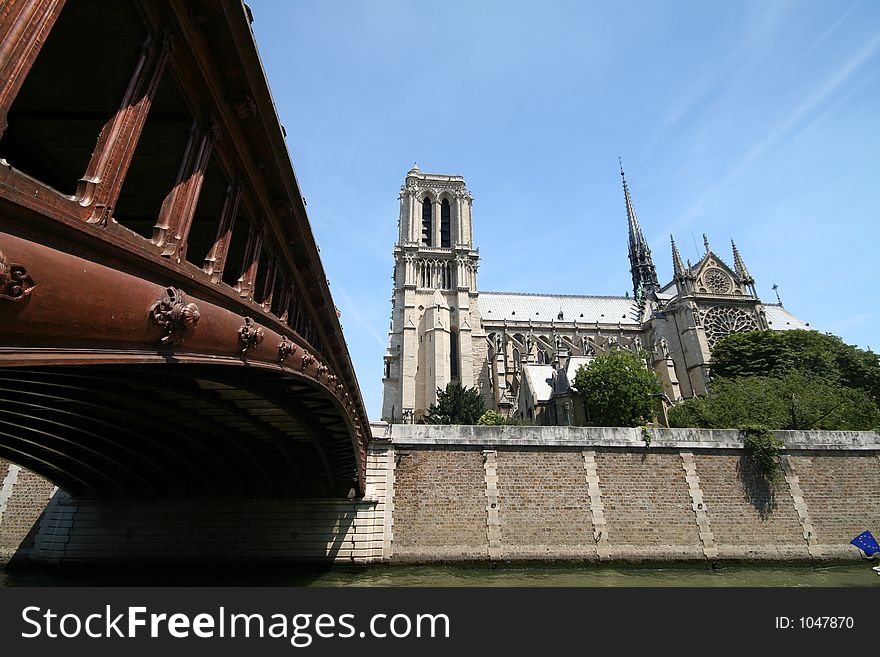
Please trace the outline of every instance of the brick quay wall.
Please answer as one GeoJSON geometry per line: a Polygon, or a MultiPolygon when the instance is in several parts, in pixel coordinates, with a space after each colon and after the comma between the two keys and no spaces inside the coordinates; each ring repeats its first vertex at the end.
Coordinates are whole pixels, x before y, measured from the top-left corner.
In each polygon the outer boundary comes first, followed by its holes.
{"type": "Polygon", "coordinates": [[[394,425],[374,428],[374,445],[383,440],[391,463],[388,488],[393,500],[391,535],[385,559],[392,562],[489,559],[519,560],[846,560],[860,557],[849,541],[863,530],[880,528],[880,435],[873,432],[774,432],[785,444],[782,460],[783,474],[773,488],[763,483],[745,454],[740,434],[734,430],[649,429],[650,446],[641,429],[564,427],[454,427],[394,425]]]}
{"type": "Polygon", "coordinates": [[[160,560],[330,561],[338,563],[481,561],[853,560],[860,554],[849,542],[859,532],[880,527],[880,435],[872,432],[775,432],[785,442],[781,477],[774,488],[761,483],[745,454],[739,433],[733,430],[650,429],[650,446],[639,428],[412,426],[375,424],[368,459],[366,497],[352,500],[112,500],[71,498],[41,477],[0,459],[0,561],[16,556],[30,561],[63,563],[160,560]]]}

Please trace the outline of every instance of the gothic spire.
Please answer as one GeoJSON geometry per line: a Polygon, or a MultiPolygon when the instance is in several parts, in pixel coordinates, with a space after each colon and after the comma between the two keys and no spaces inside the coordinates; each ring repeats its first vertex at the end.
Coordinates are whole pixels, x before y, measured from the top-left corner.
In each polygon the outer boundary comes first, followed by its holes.
{"type": "Polygon", "coordinates": [[[676,278],[685,277],[685,268],[673,236],[670,234],[673,261],[674,275],[676,278]]]}
{"type": "Polygon", "coordinates": [[[620,172],[622,179],[628,221],[629,243],[629,255],[634,293],[637,299],[643,298],[646,294],[659,288],[656,272],[651,256],[651,252],[641,230],[634,208],[621,161],[620,166],[620,172]]]}
{"type": "Polygon", "coordinates": [[[754,284],[754,280],[751,276],[746,268],[739,252],[733,240],[731,242],[734,259],[735,270],[738,276],[743,283],[749,285],[754,284]]]}

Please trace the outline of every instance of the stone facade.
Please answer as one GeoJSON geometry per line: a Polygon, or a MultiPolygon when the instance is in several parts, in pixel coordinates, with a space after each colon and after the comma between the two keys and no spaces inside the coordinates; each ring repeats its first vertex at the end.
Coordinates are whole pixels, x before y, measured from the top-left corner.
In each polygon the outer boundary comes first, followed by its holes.
{"type": "Polygon", "coordinates": [[[615,297],[479,292],[476,277],[479,255],[472,242],[472,199],[461,176],[427,174],[414,167],[407,175],[400,197],[399,238],[394,250],[395,272],[389,344],[385,357],[383,420],[419,422],[436,398],[436,390],[453,381],[479,389],[487,406],[538,424],[582,424],[590,419],[565,395],[578,367],[613,349],[627,349],[645,356],[647,365],[657,373],[669,402],[706,393],[711,349],[717,340],[730,333],[760,329],[782,330],[808,327],[779,305],[763,304],[737,247],[732,244],[732,265],[728,265],[704,240],[705,254],[696,265],[684,264],[672,241],[673,280],[663,286],[658,283],[651,252],[641,231],[625,177],[623,183],[629,234],[629,257],[633,283],[633,296],[615,297]]]}
{"type": "Polygon", "coordinates": [[[394,250],[395,266],[389,346],[385,356],[383,417],[412,420],[420,418],[436,400],[436,390],[454,379],[466,387],[477,386],[481,365],[474,360],[474,347],[485,342],[476,306],[478,253],[473,247],[471,216],[472,198],[461,176],[424,174],[415,166],[408,173],[400,194],[399,238],[394,250]]]}

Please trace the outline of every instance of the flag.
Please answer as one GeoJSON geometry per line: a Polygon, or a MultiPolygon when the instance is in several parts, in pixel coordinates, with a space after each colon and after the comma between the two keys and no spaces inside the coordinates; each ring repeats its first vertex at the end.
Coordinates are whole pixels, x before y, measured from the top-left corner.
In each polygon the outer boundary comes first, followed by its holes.
{"type": "Polygon", "coordinates": [[[866,530],[850,542],[864,552],[866,556],[871,556],[880,552],[880,545],[878,545],[877,541],[870,531],[866,530]]]}

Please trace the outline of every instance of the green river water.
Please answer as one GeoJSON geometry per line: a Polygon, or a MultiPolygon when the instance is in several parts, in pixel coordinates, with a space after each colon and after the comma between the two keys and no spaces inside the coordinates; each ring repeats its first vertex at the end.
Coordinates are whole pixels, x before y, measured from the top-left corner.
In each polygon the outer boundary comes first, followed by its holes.
{"type": "Polygon", "coordinates": [[[301,571],[282,566],[267,568],[222,567],[195,569],[154,568],[142,569],[132,567],[124,570],[88,569],[0,569],[0,587],[27,586],[305,586],[331,587],[354,586],[401,587],[507,587],[657,587],[771,587],[880,586],[880,577],[871,567],[877,563],[855,562],[843,564],[817,565],[763,565],[741,564],[721,565],[714,569],[691,564],[643,566],[602,565],[570,566],[542,565],[486,567],[444,566],[375,566],[359,571],[301,571]]]}

